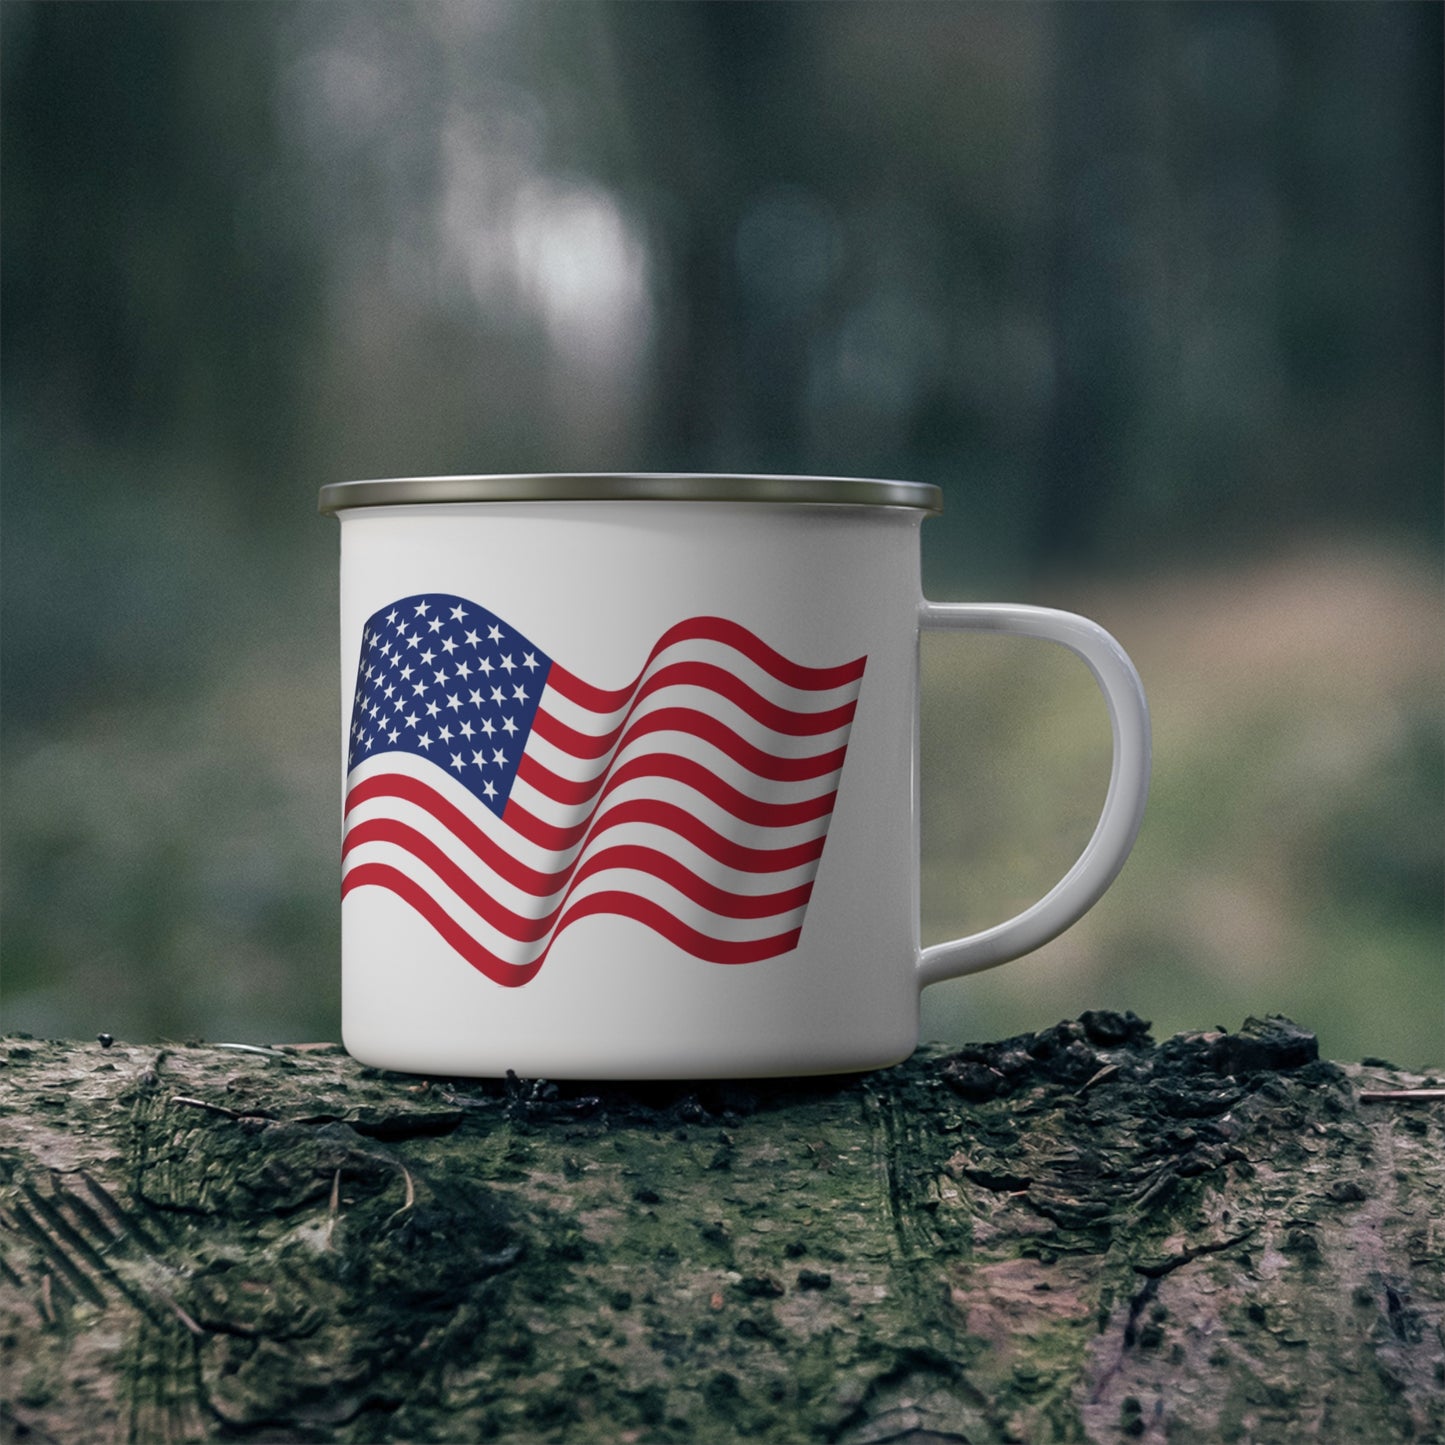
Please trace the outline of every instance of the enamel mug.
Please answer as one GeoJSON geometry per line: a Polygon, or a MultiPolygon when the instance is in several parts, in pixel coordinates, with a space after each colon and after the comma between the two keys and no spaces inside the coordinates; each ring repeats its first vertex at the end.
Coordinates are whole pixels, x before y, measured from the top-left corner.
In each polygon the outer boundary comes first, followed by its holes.
{"type": "Polygon", "coordinates": [[[866,1070],[902,1061],[917,1045],[921,987],[1017,958],[1060,934],[1098,900],[1121,869],[1142,820],[1150,765],[1149,717],[1137,671],[1111,635],[1081,616],[1028,606],[931,603],[920,595],[920,524],[942,504],[936,487],[900,482],[768,476],[606,475],[418,478],[328,484],[319,505],[340,519],[343,770],[342,912],[343,1038],[353,1056],[376,1067],[429,1074],[599,1079],[783,1076],[866,1070]],[[1103,692],[1113,727],[1112,774],[1096,832],[1068,874],[1034,906],[994,928],[924,949],[919,944],[919,634],[927,628],[1001,632],[1058,642],[1084,659],[1103,692]]]}

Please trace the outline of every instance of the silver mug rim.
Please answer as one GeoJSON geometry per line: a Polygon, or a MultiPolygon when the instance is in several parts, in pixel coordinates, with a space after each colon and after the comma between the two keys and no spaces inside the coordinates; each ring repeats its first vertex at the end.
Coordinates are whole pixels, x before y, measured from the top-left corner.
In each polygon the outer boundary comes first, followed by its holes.
{"type": "Polygon", "coordinates": [[[641,501],[749,503],[769,505],[879,507],[908,508],[935,514],[942,511],[942,491],[932,484],[891,480],[781,475],[709,473],[613,473],[609,472],[426,476],[370,479],[329,483],[319,489],[318,510],[325,515],[362,507],[467,503],[641,501]]]}

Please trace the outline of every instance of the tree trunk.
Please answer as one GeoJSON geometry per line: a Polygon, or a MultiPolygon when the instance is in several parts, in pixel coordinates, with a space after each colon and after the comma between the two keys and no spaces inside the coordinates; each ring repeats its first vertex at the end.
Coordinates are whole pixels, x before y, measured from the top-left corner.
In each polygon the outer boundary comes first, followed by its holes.
{"type": "Polygon", "coordinates": [[[1427,1096],[1373,1101],[1363,1092],[1429,1083],[1376,1061],[1343,1067],[1317,1060],[1314,1038],[1281,1018],[1155,1044],[1134,1016],[1095,1012],[1042,1033],[950,1054],[925,1050],[904,1066],[867,1076],[764,1083],[592,1086],[408,1078],[360,1067],[337,1048],[136,1047],[10,1040],[0,1116],[5,1441],[833,1441],[856,1442],[1440,1440],[1445,1437],[1445,1152],[1441,1105],[1427,1096]]]}

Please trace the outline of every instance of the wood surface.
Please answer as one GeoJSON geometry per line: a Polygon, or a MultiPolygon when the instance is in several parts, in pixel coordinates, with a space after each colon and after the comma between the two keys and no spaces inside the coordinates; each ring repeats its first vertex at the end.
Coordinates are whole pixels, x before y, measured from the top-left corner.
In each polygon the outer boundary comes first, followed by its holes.
{"type": "Polygon", "coordinates": [[[410,1078],[364,1068],[336,1048],[163,1047],[5,1039],[0,1085],[0,1337],[5,1442],[314,1441],[318,1442],[837,1441],[857,1445],[1072,1441],[1445,1441],[1445,1134],[1440,1084],[1375,1061],[1343,1066],[1319,1060],[1313,1036],[1279,1017],[1155,1043],[1135,1016],[1097,1012],[1038,1034],[915,1059],[871,1076],[796,1081],[624,1086],[410,1078]]]}

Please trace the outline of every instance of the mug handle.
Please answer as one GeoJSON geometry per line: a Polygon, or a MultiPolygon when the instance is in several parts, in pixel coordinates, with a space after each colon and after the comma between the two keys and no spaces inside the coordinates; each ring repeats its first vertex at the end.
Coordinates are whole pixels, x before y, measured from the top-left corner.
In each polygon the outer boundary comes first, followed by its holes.
{"type": "Polygon", "coordinates": [[[1100,817],[1091,838],[1070,870],[1045,896],[1011,919],[983,931],[922,949],[918,965],[919,987],[987,969],[1029,953],[1062,933],[1094,905],[1118,875],[1135,841],[1143,817],[1151,766],[1151,730],[1147,703],[1137,670],[1119,643],[1098,624],[1075,614],[1046,608],[1004,604],[941,604],[924,600],[920,603],[919,628],[1000,633],[1042,639],[1061,644],[1082,659],[1098,683],[1108,708],[1113,738],[1112,772],[1100,817]]]}

